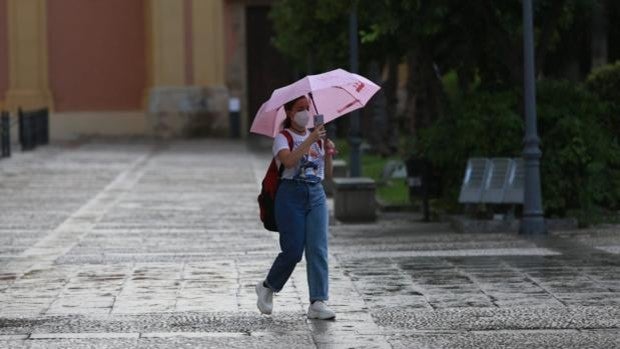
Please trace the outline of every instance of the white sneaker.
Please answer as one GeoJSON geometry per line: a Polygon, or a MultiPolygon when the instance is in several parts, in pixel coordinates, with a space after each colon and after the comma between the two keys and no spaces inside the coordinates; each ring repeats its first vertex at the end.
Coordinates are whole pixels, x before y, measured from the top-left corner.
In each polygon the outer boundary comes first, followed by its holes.
{"type": "Polygon", "coordinates": [[[307,317],[310,319],[322,319],[320,320],[334,319],[336,316],[335,312],[333,311],[326,305],[324,301],[316,301],[309,306],[307,317]]]}
{"type": "Polygon", "coordinates": [[[272,313],[273,305],[273,291],[269,288],[263,286],[263,281],[260,281],[256,286],[255,290],[257,295],[257,306],[260,312],[268,315],[272,313]]]}

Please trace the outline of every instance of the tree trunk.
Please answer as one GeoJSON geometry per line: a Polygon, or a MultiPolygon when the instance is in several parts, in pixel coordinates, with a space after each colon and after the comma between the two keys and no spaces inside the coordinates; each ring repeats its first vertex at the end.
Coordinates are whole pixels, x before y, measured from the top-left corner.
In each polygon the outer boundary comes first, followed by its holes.
{"type": "Polygon", "coordinates": [[[567,0],[555,0],[549,12],[541,17],[544,18],[544,22],[539,24],[540,32],[539,38],[537,43],[535,43],[535,65],[536,78],[540,75],[544,66],[546,57],[548,52],[553,34],[557,29],[560,18],[567,0]]]}
{"type": "MultiPolygon", "coordinates": [[[[372,111],[371,120],[371,126],[369,129],[368,139],[375,150],[382,155],[386,155],[387,149],[384,139],[384,135],[388,126],[387,120],[385,91],[383,88],[378,91],[372,99],[371,106],[372,111]]],[[[376,61],[372,61],[370,64],[370,69],[369,76],[372,81],[381,86],[384,85],[381,72],[380,64],[376,61]]]]}
{"type": "Polygon", "coordinates": [[[592,5],[591,40],[591,45],[592,63],[591,67],[594,68],[604,65],[608,63],[608,39],[607,35],[608,23],[608,5],[607,0],[593,0],[592,5]]]}
{"type": "Polygon", "coordinates": [[[417,137],[420,131],[432,125],[433,121],[439,116],[442,110],[442,94],[443,90],[441,82],[438,78],[429,49],[419,45],[417,50],[408,52],[407,61],[409,70],[407,84],[407,102],[405,111],[405,115],[409,118],[408,127],[410,134],[417,137]]]}
{"type": "Polygon", "coordinates": [[[387,124],[387,128],[384,137],[384,141],[388,148],[389,155],[396,153],[399,148],[399,128],[397,114],[397,110],[398,98],[397,94],[398,86],[398,74],[399,58],[393,54],[388,57],[387,68],[387,78],[383,86],[386,102],[387,124]]]}

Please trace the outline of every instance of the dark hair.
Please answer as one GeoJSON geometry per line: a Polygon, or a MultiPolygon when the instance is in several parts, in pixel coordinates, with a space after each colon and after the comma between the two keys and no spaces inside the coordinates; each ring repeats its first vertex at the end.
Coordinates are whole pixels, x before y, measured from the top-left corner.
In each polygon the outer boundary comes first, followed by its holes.
{"type": "MultiPolygon", "coordinates": [[[[291,111],[295,103],[299,100],[306,97],[303,95],[292,100],[287,102],[284,104],[284,108],[285,112],[291,111]]],[[[290,128],[291,126],[291,119],[289,119],[288,114],[283,123],[283,128],[290,128]]]]}

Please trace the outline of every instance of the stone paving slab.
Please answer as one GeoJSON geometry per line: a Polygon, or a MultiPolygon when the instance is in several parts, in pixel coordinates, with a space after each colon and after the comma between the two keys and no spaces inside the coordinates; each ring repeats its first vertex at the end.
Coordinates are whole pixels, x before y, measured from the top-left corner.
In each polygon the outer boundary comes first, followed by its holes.
{"type": "Polygon", "coordinates": [[[422,223],[416,214],[382,214],[374,224],[333,224],[330,239],[330,304],[339,315],[336,321],[307,320],[305,314],[308,304],[305,262],[300,263],[284,290],[276,296],[273,316],[263,316],[256,311],[254,285],[263,278],[278,249],[278,235],[264,230],[259,222],[256,197],[270,157],[264,153],[249,151],[243,143],[218,140],[159,142],[138,141],[95,141],[70,147],[54,145],[0,161],[0,196],[11,199],[0,201],[0,348],[168,348],[172,347],[291,348],[478,348],[483,347],[618,348],[620,295],[620,230],[614,226],[587,230],[555,232],[547,239],[529,239],[513,234],[457,234],[444,223],[422,223]]]}
{"type": "Polygon", "coordinates": [[[524,330],[533,329],[537,330],[564,329],[609,329],[614,330],[620,328],[620,307],[543,307],[534,307],[523,306],[507,308],[479,308],[428,310],[405,310],[394,308],[377,311],[373,315],[378,325],[389,329],[412,328],[419,330],[462,330],[470,331],[493,330],[524,330]]]}
{"type": "Polygon", "coordinates": [[[530,331],[521,331],[517,330],[505,331],[491,331],[447,332],[404,334],[395,336],[390,339],[393,348],[397,349],[414,348],[484,348],[488,347],[501,348],[576,348],[607,349],[618,348],[620,344],[620,337],[618,332],[565,330],[553,331],[540,330],[530,331]]]}
{"type": "Polygon", "coordinates": [[[262,336],[224,337],[211,336],[207,337],[185,337],[179,336],[159,338],[143,337],[135,339],[120,339],[116,338],[108,339],[96,339],[91,338],[85,339],[76,338],[68,339],[34,339],[26,341],[14,341],[6,343],[7,347],[16,348],[190,348],[237,348],[241,349],[250,348],[317,348],[308,334],[302,336],[297,335],[291,336],[262,336]]]}
{"type": "Polygon", "coordinates": [[[42,333],[48,335],[52,333],[97,333],[103,335],[107,333],[183,333],[187,332],[206,333],[227,333],[280,332],[284,333],[306,331],[308,326],[304,314],[300,312],[279,312],[277,317],[262,316],[257,312],[234,313],[222,312],[217,313],[197,312],[188,313],[173,312],[132,315],[112,315],[104,316],[86,315],[42,316],[30,318],[6,318],[0,319],[0,332],[4,335],[19,335],[37,333],[42,333]]]}

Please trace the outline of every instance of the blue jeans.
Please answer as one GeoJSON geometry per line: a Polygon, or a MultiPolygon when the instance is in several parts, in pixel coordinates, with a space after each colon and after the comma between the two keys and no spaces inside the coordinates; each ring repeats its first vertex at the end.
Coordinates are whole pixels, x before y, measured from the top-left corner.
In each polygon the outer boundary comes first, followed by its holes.
{"type": "Polygon", "coordinates": [[[305,248],[310,301],[328,300],[328,212],[325,193],[323,187],[320,183],[309,183],[298,180],[282,180],[277,191],[275,201],[275,218],[279,230],[281,251],[275,260],[268,274],[266,281],[267,286],[276,292],[281,290],[291,275],[297,263],[301,261],[305,248]]]}

